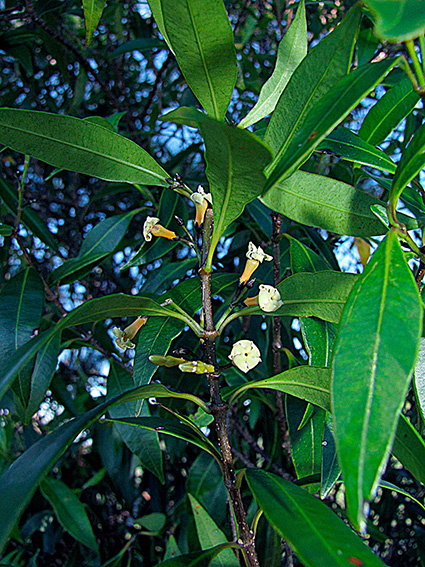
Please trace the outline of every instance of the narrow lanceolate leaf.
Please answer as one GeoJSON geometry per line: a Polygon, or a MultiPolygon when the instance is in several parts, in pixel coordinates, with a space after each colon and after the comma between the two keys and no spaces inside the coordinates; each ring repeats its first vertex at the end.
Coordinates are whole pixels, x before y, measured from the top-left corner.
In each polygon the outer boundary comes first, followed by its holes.
{"type": "Polygon", "coordinates": [[[50,502],[61,525],[67,531],[78,541],[82,543],[90,549],[98,553],[98,546],[86,512],[83,505],[73,491],[64,483],[58,480],[51,478],[45,478],[40,485],[41,490],[46,499],[50,502]]]}
{"type": "MultiPolygon", "coordinates": [[[[198,537],[202,550],[205,550],[220,544],[226,543],[227,539],[223,532],[219,529],[214,520],[195,498],[190,494],[188,495],[194,518],[198,537]]],[[[240,564],[235,555],[230,549],[226,550],[223,550],[217,558],[212,561],[212,567],[239,567],[240,564]]]]}
{"type": "Polygon", "coordinates": [[[416,357],[422,326],[422,309],[416,284],[404,257],[396,232],[391,230],[367,266],[361,278],[352,290],[342,317],[334,351],[332,389],[332,403],[336,443],[344,480],[348,515],[357,529],[364,529],[367,511],[367,501],[373,497],[388,458],[394,438],[400,411],[404,401],[416,357]]]}
{"type": "Polygon", "coordinates": [[[381,150],[364,141],[363,139],[345,127],[338,128],[323,140],[317,149],[320,150],[328,150],[339,157],[349,161],[373,167],[391,173],[395,173],[396,169],[396,165],[391,158],[381,150]]]}
{"type": "Polygon", "coordinates": [[[375,20],[375,25],[374,30],[377,36],[386,41],[400,43],[407,40],[416,38],[425,32],[425,15],[422,0],[399,0],[395,2],[392,0],[365,0],[364,4],[369,8],[373,15],[375,20]]]}
{"type": "Polygon", "coordinates": [[[420,340],[420,344],[419,348],[418,357],[415,369],[414,381],[415,391],[417,402],[422,415],[422,419],[425,419],[425,338],[422,337],[420,340]]]}
{"type": "Polygon", "coordinates": [[[395,58],[372,64],[367,64],[357,69],[339,81],[310,111],[302,125],[278,160],[269,177],[265,188],[266,192],[282,179],[286,179],[296,171],[308,158],[321,141],[353,110],[366,95],[377,86],[389,71],[398,63],[399,59],[395,58]]]}
{"type": "Polygon", "coordinates": [[[323,436],[322,451],[321,485],[320,494],[322,499],[326,498],[338,479],[341,473],[337,457],[335,441],[333,433],[332,416],[328,412],[323,436]]]}
{"type": "Polygon", "coordinates": [[[423,463],[425,462],[425,441],[408,419],[402,414],[399,420],[396,434],[392,451],[393,454],[412,475],[425,486],[425,472],[423,463]]]}
{"type": "Polygon", "coordinates": [[[11,149],[31,156],[56,167],[96,177],[110,181],[137,183],[167,186],[165,179],[169,176],[163,169],[146,151],[130,140],[91,122],[68,116],[35,111],[3,108],[0,112],[0,142],[11,149]]]}
{"type": "Polygon", "coordinates": [[[387,93],[374,104],[366,115],[359,132],[359,136],[371,145],[376,146],[382,143],[387,137],[398,125],[414,108],[420,99],[420,95],[414,91],[410,79],[407,78],[387,91],[387,93]]]}
{"type": "Polygon", "coordinates": [[[53,285],[60,281],[64,283],[83,277],[92,269],[93,265],[100,261],[115,250],[128,229],[131,219],[137,212],[137,210],[120,215],[116,215],[106,219],[97,224],[88,234],[83,242],[78,256],[67,261],[53,271],[50,277],[50,283],[53,285]],[[83,273],[86,266],[87,272],[83,273]]]}
{"type": "MultiPolygon", "coordinates": [[[[20,456],[7,470],[0,479],[0,554],[2,552],[9,536],[37,487],[43,478],[81,432],[89,427],[112,407],[118,404],[154,397],[173,397],[187,399],[196,403],[197,398],[189,394],[172,392],[160,384],[154,384],[134,389],[100,405],[79,417],[68,421],[48,435],[43,437],[20,456]]],[[[199,400],[200,405],[207,409],[205,404],[199,400]]]]}
{"type": "Polygon", "coordinates": [[[234,391],[231,396],[232,401],[238,397],[244,392],[252,388],[271,389],[290,394],[298,398],[308,401],[325,409],[330,412],[329,399],[329,393],[331,373],[330,368],[321,368],[310,366],[300,366],[286,371],[273,377],[267,379],[245,383],[234,391]]]}
{"type": "Polygon", "coordinates": [[[205,157],[207,165],[206,173],[212,194],[214,215],[214,228],[211,246],[210,258],[220,238],[231,222],[240,216],[245,205],[261,194],[265,181],[263,170],[270,160],[271,156],[269,149],[256,137],[249,132],[214,120],[195,110],[183,107],[166,115],[161,119],[199,127],[205,142],[205,157]]]}
{"type": "Polygon", "coordinates": [[[236,81],[237,71],[236,54],[232,29],[222,0],[182,0],[178,2],[171,0],[161,0],[162,16],[169,42],[184,76],[191,89],[208,113],[219,120],[223,119],[228,108],[236,81]]]}
{"type": "Polygon", "coordinates": [[[83,0],[83,5],[85,21],[86,31],[86,44],[89,45],[91,41],[93,34],[97,27],[103,12],[106,2],[106,0],[83,0]]]}
{"type": "Polygon", "coordinates": [[[303,60],[292,75],[277,104],[265,136],[265,140],[271,147],[274,153],[274,159],[267,170],[271,171],[286,151],[293,138],[304,122],[308,114],[335,84],[348,73],[352,59],[354,42],[357,32],[361,9],[357,6],[348,13],[346,17],[332,32],[322,39],[319,43],[303,60]]]}
{"type": "Polygon", "coordinates": [[[291,546],[302,563],[307,567],[321,567],[325,566],[346,567],[353,565],[372,567],[385,567],[382,562],[360,538],[335,514],[321,501],[294,484],[274,475],[252,468],[246,470],[246,476],[250,489],[269,522],[291,546]]]}
{"type": "MultiPolygon", "coordinates": [[[[371,210],[370,207],[374,205],[381,205],[385,207],[385,203],[345,183],[326,177],[301,171],[297,171],[289,178],[274,185],[261,199],[264,204],[292,219],[303,224],[320,228],[339,234],[355,236],[371,236],[380,235],[386,233],[386,228],[371,210]]],[[[418,227],[415,219],[399,214],[399,219],[411,229],[418,227]]]]}
{"type": "Polygon", "coordinates": [[[161,34],[166,42],[170,50],[172,51],[172,47],[165,28],[162,10],[162,4],[161,0],[148,0],[148,3],[155,21],[161,34]]]}
{"type": "MultiPolygon", "coordinates": [[[[425,123],[416,132],[405,150],[399,163],[394,177],[390,193],[390,204],[393,211],[395,210],[399,198],[407,185],[425,166],[425,123]]],[[[401,221],[399,214],[397,216],[401,221]]]]}
{"type": "Polygon", "coordinates": [[[285,34],[279,45],[277,55],[276,65],[272,75],[262,87],[257,103],[243,120],[239,123],[238,127],[245,128],[257,122],[269,114],[273,111],[292,74],[307,54],[307,28],[304,3],[302,0],[299,4],[296,15],[289,29],[285,34]]]}

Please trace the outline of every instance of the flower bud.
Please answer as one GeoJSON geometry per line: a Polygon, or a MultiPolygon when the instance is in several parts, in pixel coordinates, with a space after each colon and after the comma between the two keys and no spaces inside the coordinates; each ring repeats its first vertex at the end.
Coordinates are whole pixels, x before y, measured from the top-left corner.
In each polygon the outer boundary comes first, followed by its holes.
{"type": "Polygon", "coordinates": [[[174,367],[186,362],[186,360],[181,358],[178,358],[171,356],[150,355],[152,356],[149,356],[149,360],[154,364],[158,365],[159,366],[164,366],[168,368],[174,367]]]}
{"type": "Polygon", "coordinates": [[[138,317],[134,322],[127,327],[123,331],[117,327],[112,328],[112,332],[116,338],[115,343],[120,349],[125,350],[129,348],[135,349],[135,344],[131,341],[135,336],[142,326],[143,327],[145,325],[148,319],[147,317],[138,317]]]}
{"type": "Polygon", "coordinates": [[[233,345],[230,355],[228,357],[231,361],[233,365],[240,369],[242,372],[246,373],[261,362],[261,354],[257,346],[250,340],[240,340],[233,345]]]}
{"type": "Polygon", "coordinates": [[[179,365],[179,369],[183,372],[201,374],[210,373],[214,373],[215,369],[213,365],[207,364],[201,361],[187,361],[179,365]]]}

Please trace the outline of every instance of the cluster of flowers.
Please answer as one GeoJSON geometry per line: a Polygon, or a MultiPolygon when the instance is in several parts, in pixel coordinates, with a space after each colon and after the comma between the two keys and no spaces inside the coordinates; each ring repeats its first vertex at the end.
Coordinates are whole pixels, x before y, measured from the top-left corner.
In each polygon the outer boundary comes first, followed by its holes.
{"type": "MultiPolygon", "coordinates": [[[[245,373],[257,366],[261,361],[261,352],[252,340],[240,340],[233,344],[231,352],[228,357],[235,366],[245,373]]],[[[257,296],[245,299],[244,303],[249,307],[258,306],[262,311],[270,313],[279,309],[283,303],[279,292],[274,286],[261,284],[257,296]]],[[[214,367],[201,361],[188,361],[184,359],[170,356],[151,356],[150,361],[158,365],[169,367],[178,366],[182,372],[193,372],[198,374],[211,373],[215,371],[214,367]]],[[[246,254],[247,260],[242,274],[239,280],[239,285],[244,286],[249,282],[254,272],[263,261],[271,261],[272,257],[264,252],[261,247],[249,242],[248,250],[246,254]]],[[[132,340],[140,329],[147,321],[147,317],[139,317],[123,331],[115,326],[112,331],[116,338],[114,343],[121,349],[136,348],[132,340]]],[[[174,240],[180,239],[176,233],[163,227],[160,223],[160,219],[155,217],[147,217],[143,227],[143,234],[146,241],[151,241],[153,236],[174,240]]],[[[210,193],[205,193],[203,186],[198,186],[197,191],[191,195],[191,199],[195,205],[196,209],[195,226],[202,226],[207,207],[212,205],[212,198],[210,193]]]]}

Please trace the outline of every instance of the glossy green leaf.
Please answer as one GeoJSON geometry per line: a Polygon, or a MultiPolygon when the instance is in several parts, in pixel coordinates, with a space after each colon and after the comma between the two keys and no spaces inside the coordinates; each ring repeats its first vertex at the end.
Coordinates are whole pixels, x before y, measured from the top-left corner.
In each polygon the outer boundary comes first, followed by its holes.
{"type": "Polygon", "coordinates": [[[321,485],[320,494],[321,498],[325,499],[335,485],[341,473],[337,457],[336,446],[333,431],[332,415],[328,413],[323,436],[322,451],[321,485]]]}
{"type": "MultiPolygon", "coordinates": [[[[146,429],[136,429],[116,422],[114,426],[127,446],[139,459],[143,469],[149,469],[164,485],[163,458],[162,451],[160,446],[158,434],[154,431],[146,429]]],[[[107,384],[108,386],[108,397],[114,397],[120,394],[123,394],[134,387],[133,377],[129,372],[116,364],[111,363],[107,384]]],[[[150,418],[149,408],[144,404],[140,411],[135,402],[130,402],[110,408],[109,413],[112,418],[122,418],[133,417],[139,414],[146,419],[150,418]]]]}
{"type": "Polygon", "coordinates": [[[12,226],[2,223],[0,223],[0,236],[7,237],[12,235],[13,231],[14,230],[12,226]]]}
{"type": "Polygon", "coordinates": [[[340,127],[335,130],[322,141],[317,148],[319,150],[330,150],[332,153],[345,160],[373,167],[391,173],[395,173],[396,169],[396,165],[390,157],[386,155],[383,151],[366,142],[358,135],[346,128],[340,127]]]}
{"type": "Polygon", "coordinates": [[[132,218],[139,211],[135,210],[121,215],[112,216],[97,224],[88,234],[83,242],[77,257],[66,261],[52,272],[50,279],[51,284],[53,285],[59,282],[66,283],[70,281],[75,281],[79,277],[83,277],[99,262],[114,251],[124,236],[132,218]],[[86,273],[84,268],[87,268],[86,273]]]}
{"type": "Polygon", "coordinates": [[[425,420],[425,338],[421,337],[420,342],[418,356],[415,369],[414,382],[415,392],[418,405],[423,419],[425,420]]]}
{"type": "Polygon", "coordinates": [[[271,76],[262,88],[257,102],[245,118],[237,125],[241,128],[245,128],[257,122],[271,113],[274,109],[292,74],[307,54],[307,27],[304,2],[302,0],[298,6],[296,16],[288,30],[279,44],[275,68],[271,76]]]}
{"type": "Polygon", "coordinates": [[[425,443],[422,437],[406,417],[402,414],[399,419],[397,431],[392,451],[394,455],[411,474],[420,482],[425,485],[425,443]]]}
{"type": "Polygon", "coordinates": [[[404,257],[396,232],[391,230],[370,261],[351,293],[342,317],[334,351],[332,387],[332,404],[336,443],[344,480],[348,514],[353,524],[359,529],[364,529],[368,501],[373,497],[389,455],[396,431],[397,423],[407,390],[415,360],[422,328],[422,309],[416,284],[404,257]]]}
{"type": "MultiPolygon", "coordinates": [[[[395,210],[399,198],[407,185],[425,166],[425,123],[416,132],[403,153],[394,176],[389,198],[392,209],[395,210]]],[[[400,215],[397,215],[398,219],[401,220],[400,215]]]]}
{"type": "Polygon", "coordinates": [[[321,501],[294,484],[272,474],[254,468],[246,470],[246,477],[250,488],[268,520],[271,524],[291,546],[305,567],[321,567],[325,565],[339,567],[348,567],[352,565],[363,565],[369,567],[383,567],[383,563],[359,537],[335,514],[321,501]]]}
{"type": "Polygon", "coordinates": [[[161,34],[166,42],[170,50],[173,51],[172,47],[165,28],[163,15],[162,4],[162,0],[148,0],[148,3],[155,21],[161,34]]]}
{"type": "MultiPolygon", "coordinates": [[[[174,419],[158,417],[121,417],[107,420],[117,424],[126,425],[146,429],[174,437],[190,443],[207,452],[218,460],[220,460],[220,456],[217,450],[204,434],[195,426],[191,427],[184,423],[174,419]],[[198,429],[197,434],[194,430],[198,429]]],[[[185,397],[181,395],[178,397],[185,397]]]]}
{"type": "Polygon", "coordinates": [[[233,127],[210,118],[195,109],[182,107],[163,116],[162,120],[199,127],[205,142],[205,157],[207,165],[206,174],[209,182],[213,200],[214,222],[214,228],[210,251],[214,251],[221,236],[232,221],[239,217],[243,210],[245,205],[260,195],[265,182],[264,169],[271,158],[270,151],[260,140],[248,131],[233,127]]]}
{"type": "MultiPolygon", "coordinates": [[[[260,199],[264,204],[292,219],[303,224],[320,228],[339,234],[358,236],[370,236],[384,234],[387,230],[369,208],[376,203],[385,206],[383,202],[343,182],[319,175],[298,171],[287,179],[278,183],[260,199]]],[[[416,221],[405,215],[399,215],[400,220],[407,223],[410,229],[416,228],[416,221]]]]}
{"type": "Polygon", "coordinates": [[[223,119],[228,108],[236,81],[237,72],[236,55],[232,29],[222,0],[182,0],[178,2],[171,0],[161,0],[161,5],[163,21],[169,41],[178,63],[187,82],[193,92],[208,113],[219,120],[223,119]]]}
{"type": "Polygon", "coordinates": [[[186,259],[171,263],[163,263],[160,268],[149,274],[147,280],[143,285],[142,293],[155,293],[159,294],[169,288],[174,281],[183,279],[188,271],[196,267],[197,262],[197,258],[188,258],[186,259]]]}
{"type": "MultiPolygon", "coordinates": [[[[301,478],[320,473],[321,472],[322,452],[322,440],[325,422],[326,413],[323,409],[319,408],[308,418],[303,426],[302,423],[305,413],[307,405],[304,401],[296,398],[286,397],[286,413],[290,440],[291,452],[291,456],[294,466],[296,472],[297,478],[301,478]]],[[[313,484],[307,489],[313,492],[317,492],[317,485],[313,484]]]]}
{"type": "Polygon", "coordinates": [[[85,21],[86,33],[86,45],[90,45],[93,34],[97,27],[103,12],[107,0],[83,0],[83,5],[85,21]]]}
{"type": "Polygon", "coordinates": [[[277,104],[271,119],[264,139],[271,147],[274,153],[274,159],[268,168],[268,172],[272,171],[279,161],[297,132],[302,126],[308,114],[337,82],[348,73],[352,59],[354,43],[360,18],[360,7],[355,7],[333,31],[322,39],[316,47],[312,49],[299,65],[291,77],[277,104]]]}
{"type": "Polygon", "coordinates": [[[406,78],[387,91],[385,95],[374,104],[369,111],[363,121],[359,133],[360,137],[371,145],[376,146],[382,143],[387,137],[398,125],[414,108],[420,99],[420,96],[413,89],[410,79],[406,78]]]}
{"type": "Polygon", "coordinates": [[[43,437],[22,454],[7,470],[0,479],[0,553],[2,552],[9,536],[37,487],[43,478],[80,433],[101,417],[112,407],[118,404],[154,397],[170,397],[186,399],[199,404],[208,410],[203,402],[194,396],[169,390],[160,384],[152,384],[134,389],[96,407],[83,415],[68,421],[48,435],[43,437]]]}
{"type": "MultiPolygon", "coordinates": [[[[189,499],[195,521],[196,529],[201,549],[204,550],[227,542],[227,538],[204,508],[201,505],[191,494],[187,494],[189,499]]],[[[211,567],[239,567],[240,564],[235,555],[230,549],[221,552],[211,563],[211,567]]]]}
{"type": "Polygon", "coordinates": [[[97,543],[91,526],[84,507],[74,492],[63,482],[52,478],[46,478],[40,483],[40,488],[43,494],[52,506],[59,521],[64,529],[70,533],[75,539],[97,553],[99,552],[97,543]]]}
{"type": "Polygon", "coordinates": [[[381,481],[379,485],[381,488],[385,488],[398,493],[412,500],[413,501],[425,511],[425,506],[420,501],[415,498],[408,492],[389,482],[385,481],[381,481]]]}
{"type": "Polygon", "coordinates": [[[44,400],[46,392],[48,389],[57,365],[57,359],[60,351],[61,337],[61,333],[53,335],[44,345],[37,354],[34,367],[32,371],[29,396],[28,402],[25,409],[27,422],[30,422],[31,418],[38,410],[42,401],[44,400]]]}
{"type": "Polygon", "coordinates": [[[192,552],[164,561],[157,565],[157,567],[209,567],[213,559],[218,556],[219,553],[224,550],[233,547],[239,547],[238,544],[230,543],[222,544],[208,550],[192,552]]]}
{"type": "Polygon", "coordinates": [[[382,60],[377,63],[365,65],[356,69],[351,73],[343,78],[333,87],[327,93],[310,111],[301,126],[293,137],[283,153],[279,153],[279,157],[266,183],[265,191],[270,189],[281,180],[290,177],[308,158],[321,141],[353,110],[366,95],[377,86],[389,71],[398,63],[399,58],[382,60]]]}
{"type": "Polygon", "coordinates": [[[330,267],[326,261],[309,247],[289,235],[284,236],[289,240],[290,248],[291,269],[293,273],[306,272],[310,272],[314,273],[320,271],[324,271],[330,269],[330,267]]]}
{"type": "Polygon", "coordinates": [[[425,12],[421,0],[400,0],[396,1],[390,0],[365,0],[364,5],[371,10],[375,20],[375,34],[382,40],[398,43],[418,37],[425,32],[425,12]]]}
{"type": "Polygon", "coordinates": [[[276,390],[289,394],[312,403],[330,411],[329,398],[329,393],[331,374],[330,368],[322,368],[310,366],[299,366],[291,369],[269,378],[263,380],[247,382],[234,390],[230,398],[232,401],[248,390],[254,388],[261,388],[276,390]]]}
{"type": "Polygon", "coordinates": [[[3,108],[0,112],[0,142],[14,150],[32,156],[53,166],[112,181],[168,186],[168,175],[158,163],[144,150],[132,141],[93,123],[69,116],[26,110],[3,108]]]}

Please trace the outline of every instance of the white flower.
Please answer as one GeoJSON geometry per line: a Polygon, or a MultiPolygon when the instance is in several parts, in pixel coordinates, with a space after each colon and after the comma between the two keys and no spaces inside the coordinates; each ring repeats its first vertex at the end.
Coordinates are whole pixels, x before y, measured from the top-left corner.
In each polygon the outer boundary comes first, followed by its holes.
{"type": "Polygon", "coordinates": [[[230,355],[228,357],[236,367],[238,367],[242,372],[246,373],[253,368],[259,363],[261,362],[261,354],[257,346],[250,340],[240,340],[233,345],[230,355]]]}
{"type": "Polygon", "coordinates": [[[144,239],[148,242],[152,240],[152,236],[163,237],[171,240],[177,238],[176,233],[165,228],[159,224],[160,219],[156,217],[150,217],[148,216],[145,221],[143,228],[143,233],[144,239]]]}
{"type": "Polygon", "coordinates": [[[248,250],[246,254],[247,259],[244,270],[239,280],[241,285],[247,284],[253,273],[263,261],[270,261],[274,258],[264,252],[261,247],[257,247],[251,242],[249,242],[248,250]]]}
{"type": "Polygon", "coordinates": [[[251,242],[249,242],[248,249],[247,254],[246,252],[246,257],[251,260],[257,261],[261,264],[264,260],[267,261],[271,261],[273,260],[272,256],[269,255],[265,253],[261,247],[257,247],[251,242]]]}
{"type": "Polygon", "coordinates": [[[196,209],[196,217],[194,221],[197,226],[201,226],[204,220],[205,213],[208,207],[208,204],[212,205],[212,197],[211,193],[206,193],[201,185],[199,185],[196,192],[191,195],[191,199],[195,205],[196,209]]]}
{"type": "Polygon", "coordinates": [[[262,283],[259,287],[258,303],[259,302],[260,309],[266,312],[273,312],[280,308],[283,304],[279,291],[274,287],[270,285],[263,285],[262,283]]]}

